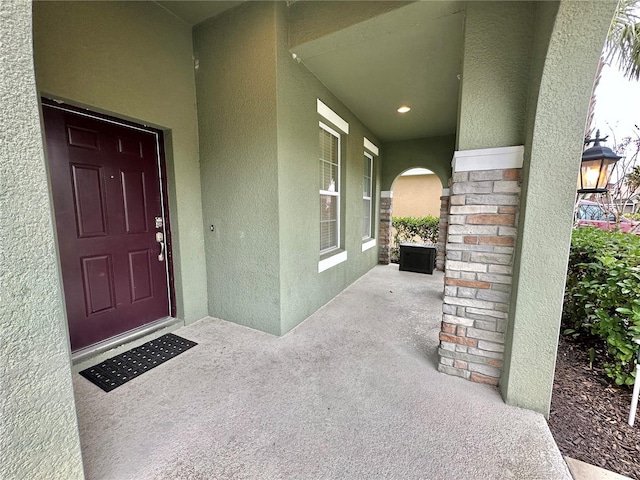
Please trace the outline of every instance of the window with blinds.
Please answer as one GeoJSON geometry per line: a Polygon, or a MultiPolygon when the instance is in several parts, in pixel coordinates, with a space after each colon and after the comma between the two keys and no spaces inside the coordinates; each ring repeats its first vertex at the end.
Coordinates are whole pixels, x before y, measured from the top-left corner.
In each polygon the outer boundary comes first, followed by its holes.
{"type": "Polygon", "coordinates": [[[320,186],[319,190],[320,198],[320,254],[339,248],[340,231],[340,135],[320,122],[319,135],[319,146],[320,186]]]}
{"type": "Polygon", "coordinates": [[[367,239],[371,238],[372,226],[372,218],[373,214],[372,209],[372,190],[373,168],[373,157],[365,152],[364,155],[363,191],[363,205],[362,228],[362,238],[367,239]]]}

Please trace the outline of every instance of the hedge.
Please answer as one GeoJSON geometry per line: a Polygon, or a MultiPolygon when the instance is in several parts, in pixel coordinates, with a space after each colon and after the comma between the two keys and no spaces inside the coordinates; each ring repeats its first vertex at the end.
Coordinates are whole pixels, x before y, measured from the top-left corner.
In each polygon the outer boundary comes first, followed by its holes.
{"type": "Polygon", "coordinates": [[[606,374],[619,385],[630,385],[634,383],[635,373],[635,360],[639,346],[634,341],[640,338],[640,237],[634,234],[627,234],[607,231],[592,227],[575,228],[572,237],[566,286],[563,317],[564,333],[578,339],[592,336],[599,340],[604,349],[606,358],[602,359],[606,374]]]}
{"type": "Polygon", "coordinates": [[[423,217],[392,217],[392,226],[395,230],[393,238],[393,245],[391,249],[391,257],[396,260],[399,256],[399,245],[404,242],[417,243],[436,244],[438,239],[439,223],[439,218],[432,216],[427,216],[423,217]]]}

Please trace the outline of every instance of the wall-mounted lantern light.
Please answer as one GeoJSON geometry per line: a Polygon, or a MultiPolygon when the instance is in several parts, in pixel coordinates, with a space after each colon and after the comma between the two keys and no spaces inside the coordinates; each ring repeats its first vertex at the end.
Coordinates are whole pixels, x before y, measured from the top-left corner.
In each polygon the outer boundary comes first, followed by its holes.
{"type": "Polygon", "coordinates": [[[622,158],[607,147],[600,145],[600,142],[606,141],[608,137],[600,138],[600,131],[598,130],[595,138],[589,138],[585,139],[585,146],[593,142],[593,146],[585,150],[582,155],[580,176],[578,180],[578,193],[606,193],[608,182],[616,162],[622,158]]]}

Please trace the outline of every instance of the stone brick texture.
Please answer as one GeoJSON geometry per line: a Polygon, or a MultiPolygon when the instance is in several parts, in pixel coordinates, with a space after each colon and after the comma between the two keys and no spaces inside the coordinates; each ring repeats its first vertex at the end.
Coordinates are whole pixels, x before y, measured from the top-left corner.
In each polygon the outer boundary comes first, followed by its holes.
{"type": "Polygon", "coordinates": [[[449,219],[449,196],[440,196],[441,203],[439,229],[438,238],[436,248],[436,262],[435,266],[437,270],[444,271],[445,267],[446,248],[449,219]]]}
{"type": "Polygon", "coordinates": [[[385,198],[380,198],[380,212],[379,235],[379,263],[387,266],[390,262],[391,243],[392,235],[392,198],[385,198]]]}
{"type": "Polygon", "coordinates": [[[452,178],[451,197],[442,197],[441,231],[443,246],[437,251],[445,268],[445,289],[439,351],[440,360],[439,371],[480,383],[498,385],[503,361],[504,339],[509,309],[515,245],[519,212],[521,169],[516,169],[455,172],[452,178]],[[442,218],[446,218],[446,226],[442,228],[442,218]]]}

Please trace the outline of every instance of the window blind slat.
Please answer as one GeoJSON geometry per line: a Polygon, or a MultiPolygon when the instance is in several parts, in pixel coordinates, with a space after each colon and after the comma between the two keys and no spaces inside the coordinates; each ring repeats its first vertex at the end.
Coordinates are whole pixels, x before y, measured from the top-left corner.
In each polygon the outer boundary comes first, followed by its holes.
{"type": "Polygon", "coordinates": [[[321,252],[330,250],[339,246],[339,206],[340,202],[339,195],[340,186],[339,177],[340,162],[339,155],[339,138],[321,126],[319,130],[319,166],[320,170],[319,174],[320,206],[320,250],[321,252]]]}

